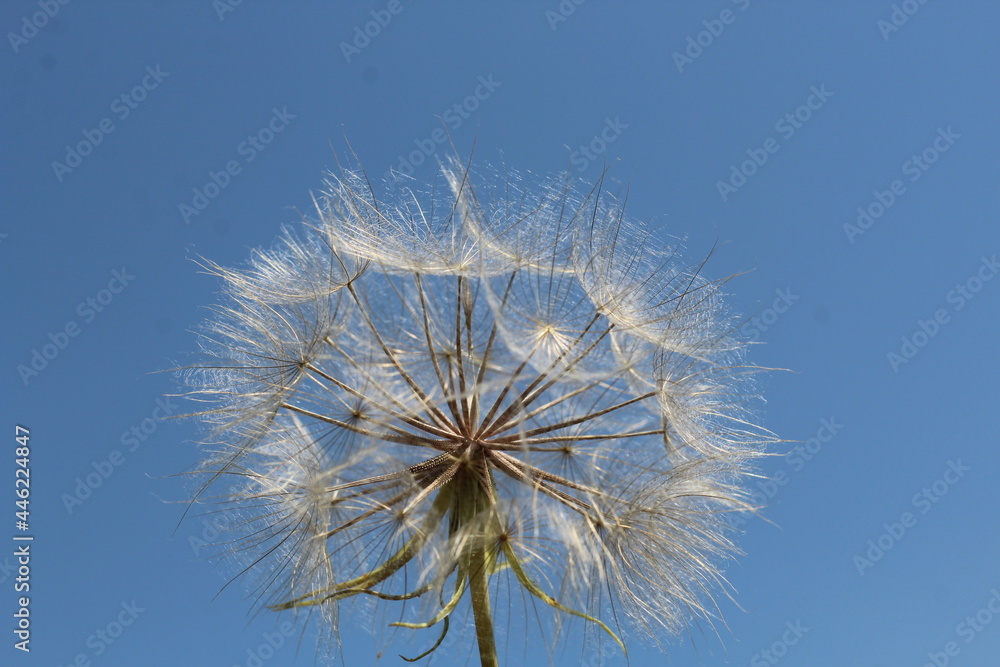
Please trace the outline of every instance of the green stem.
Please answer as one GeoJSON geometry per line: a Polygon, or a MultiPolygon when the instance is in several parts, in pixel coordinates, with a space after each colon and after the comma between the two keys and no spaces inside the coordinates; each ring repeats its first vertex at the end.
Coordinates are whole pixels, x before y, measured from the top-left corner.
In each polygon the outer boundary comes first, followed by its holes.
{"type": "Polygon", "coordinates": [[[494,510],[490,499],[493,483],[481,451],[474,449],[467,468],[459,472],[453,482],[454,488],[452,499],[451,535],[469,541],[463,549],[462,559],[466,562],[466,572],[482,667],[499,667],[489,592],[489,578],[494,564],[488,549],[488,535],[495,518],[492,514],[494,510]]]}
{"type": "Polygon", "coordinates": [[[469,584],[482,667],[498,667],[498,662],[489,595],[488,580],[489,570],[486,551],[481,543],[472,550],[470,555],[469,584]]]}

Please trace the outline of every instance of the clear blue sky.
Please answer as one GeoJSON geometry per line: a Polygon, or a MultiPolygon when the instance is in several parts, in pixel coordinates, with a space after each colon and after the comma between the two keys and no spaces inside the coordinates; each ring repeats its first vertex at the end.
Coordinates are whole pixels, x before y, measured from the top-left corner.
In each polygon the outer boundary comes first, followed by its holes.
{"type": "MultiPolygon", "coordinates": [[[[685,235],[692,258],[719,245],[705,271],[712,277],[742,274],[728,285],[732,306],[747,316],[755,363],[790,369],[767,378],[765,424],[785,439],[811,442],[811,452],[767,460],[769,521],[751,520],[739,542],[747,555],[727,571],[739,602],[720,601],[729,628],[694,630],[671,646],[670,660],[633,642],[631,664],[861,666],[947,664],[995,666],[1000,644],[1000,592],[1000,474],[997,332],[1000,328],[1000,219],[997,205],[1000,5],[983,1],[790,3],[756,0],[652,3],[562,2],[504,3],[244,3],[220,13],[221,2],[3,2],[0,262],[3,276],[3,400],[7,487],[0,539],[0,665],[69,665],[80,656],[98,666],[246,665],[281,619],[247,616],[246,592],[235,586],[214,597],[226,578],[190,540],[205,529],[200,519],[178,524],[188,488],[176,474],[197,461],[194,424],[155,418],[179,411],[173,376],[155,373],[185,358],[219,286],[189,260],[198,254],[233,265],[296,219],[348,138],[370,172],[378,176],[423,146],[440,154],[441,115],[462,153],[474,148],[479,159],[544,173],[567,168],[594,179],[608,158],[612,177],[631,184],[630,213],[671,235],[685,235]],[[32,653],[14,650],[14,424],[31,431],[32,653]],[[367,43],[351,44],[375,11],[392,19],[367,43]],[[80,503],[68,503],[89,477],[96,487],[80,503]]],[[[347,623],[345,664],[369,664],[375,648],[363,625],[347,623]]],[[[264,665],[313,665],[308,636],[299,655],[290,639],[264,665]]],[[[413,169],[421,179],[433,173],[430,159],[413,169]]],[[[390,650],[383,664],[402,664],[390,650]]]]}

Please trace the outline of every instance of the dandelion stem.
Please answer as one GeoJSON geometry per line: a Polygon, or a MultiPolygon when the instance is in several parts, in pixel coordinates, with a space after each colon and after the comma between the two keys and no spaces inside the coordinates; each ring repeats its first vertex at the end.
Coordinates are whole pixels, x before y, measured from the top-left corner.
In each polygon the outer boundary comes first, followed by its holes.
{"type": "Polygon", "coordinates": [[[484,545],[480,543],[475,547],[470,555],[469,583],[481,662],[483,667],[496,667],[498,663],[488,584],[489,569],[487,564],[488,556],[484,545]]]}
{"type": "Polygon", "coordinates": [[[452,535],[459,534],[469,540],[464,550],[463,559],[467,559],[467,575],[482,667],[497,667],[498,661],[489,590],[489,578],[495,558],[489,551],[489,539],[496,521],[493,493],[493,481],[482,449],[474,449],[466,467],[450,485],[454,487],[451,514],[452,535]]]}

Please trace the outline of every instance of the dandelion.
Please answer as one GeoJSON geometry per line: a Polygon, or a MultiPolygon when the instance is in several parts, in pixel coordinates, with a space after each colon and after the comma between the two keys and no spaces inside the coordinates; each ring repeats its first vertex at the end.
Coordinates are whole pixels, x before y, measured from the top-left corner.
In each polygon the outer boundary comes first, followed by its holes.
{"type": "Polygon", "coordinates": [[[482,665],[497,665],[504,632],[508,643],[534,620],[557,640],[570,620],[583,625],[588,637],[623,650],[625,633],[634,631],[660,644],[699,619],[719,618],[711,596],[726,589],[719,565],[734,552],[725,513],[751,509],[739,484],[769,435],[750,421],[748,376],[753,373],[720,300],[720,284],[703,278],[700,264],[684,265],[676,243],[666,245],[624,215],[624,203],[597,186],[582,190],[566,177],[527,182],[512,174],[482,176],[452,160],[425,192],[408,185],[380,198],[362,171],[343,170],[330,177],[312,220],[283,234],[272,250],[256,252],[242,270],[205,264],[224,284],[224,301],[204,331],[203,350],[208,359],[187,373],[192,397],[208,403],[199,416],[211,427],[198,502],[208,502],[210,486],[220,510],[240,516],[225,547],[243,558],[263,608],[314,615],[336,645],[344,605],[395,630],[437,628],[417,660],[442,647],[450,628],[473,627],[482,665]]]}

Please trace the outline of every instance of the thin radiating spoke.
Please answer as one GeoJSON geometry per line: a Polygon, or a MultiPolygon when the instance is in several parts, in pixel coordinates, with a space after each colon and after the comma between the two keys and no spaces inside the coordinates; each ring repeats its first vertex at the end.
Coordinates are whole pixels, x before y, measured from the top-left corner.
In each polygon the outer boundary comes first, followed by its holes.
{"type": "Polygon", "coordinates": [[[556,436],[533,438],[524,438],[517,441],[521,449],[525,446],[529,447],[531,451],[535,452],[554,451],[561,451],[561,448],[537,448],[532,445],[547,443],[560,442],[595,441],[612,440],[654,435],[661,435],[665,432],[662,428],[655,430],[651,430],[621,433],[556,436]]]}
{"type": "Polygon", "coordinates": [[[534,488],[582,514],[588,515],[592,508],[588,503],[562,491],[545,484],[543,480],[532,477],[524,471],[516,460],[499,452],[491,452],[490,460],[498,469],[516,480],[530,482],[534,488]]]}
{"type": "Polygon", "coordinates": [[[340,427],[358,434],[393,443],[429,447],[441,450],[450,450],[454,448],[454,442],[443,440],[436,441],[425,438],[391,425],[378,422],[380,426],[396,431],[397,435],[382,432],[364,428],[296,406],[285,401],[281,406],[291,411],[340,427]]]}
{"type": "Polygon", "coordinates": [[[553,378],[540,387],[552,371],[556,369],[560,361],[581,342],[600,317],[599,313],[595,315],[575,340],[552,361],[547,369],[536,377],[507,408],[502,414],[492,421],[489,426],[482,429],[480,435],[484,437],[490,437],[509,428],[510,421],[519,411],[524,409],[556,383],[578,363],[592,351],[611,330],[612,324],[576,358],[565,368],[553,378]]]}
{"type": "Polygon", "coordinates": [[[398,412],[373,400],[369,395],[355,389],[340,381],[311,364],[307,364],[307,368],[328,381],[358,398],[371,403],[381,411],[407,424],[438,436],[446,438],[453,437],[453,433],[435,427],[418,418],[398,412]]]}
{"type": "Polygon", "coordinates": [[[420,274],[414,274],[414,280],[417,287],[421,305],[424,336],[429,356],[440,386],[456,425],[461,423],[459,412],[454,400],[453,391],[450,385],[446,380],[437,359],[438,355],[433,343],[432,334],[423,282],[420,274]]]}
{"type": "Polygon", "coordinates": [[[593,420],[610,413],[651,397],[656,396],[656,391],[647,393],[598,411],[585,414],[581,416],[527,431],[522,434],[511,435],[492,438],[491,440],[500,443],[512,442],[522,438],[528,438],[593,420]]]}
{"type": "Polygon", "coordinates": [[[393,352],[389,349],[371,318],[368,310],[362,302],[353,285],[348,283],[348,290],[354,298],[368,326],[382,350],[393,366],[408,385],[427,411],[440,426],[450,426],[448,419],[430,399],[429,397],[402,366],[393,352]]]}

